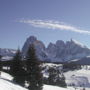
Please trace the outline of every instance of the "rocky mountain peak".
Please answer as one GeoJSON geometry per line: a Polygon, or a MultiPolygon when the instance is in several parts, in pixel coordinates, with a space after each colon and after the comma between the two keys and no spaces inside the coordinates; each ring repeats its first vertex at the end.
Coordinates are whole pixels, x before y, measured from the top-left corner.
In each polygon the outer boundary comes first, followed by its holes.
{"type": "Polygon", "coordinates": [[[64,61],[76,59],[84,57],[90,55],[90,49],[87,48],[82,44],[75,40],[71,39],[71,41],[67,41],[65,44],[64,41],[60,40],[57,40],[55,44],[51,43],[49,44],[47,48],[45,46],[42,41],[38,40],[37,39],[36,37],[32,36],[30,36],[26,41],[22,49],[22,53],[25,55],[30,45],[30,44],[34,44],[35,46],[37,55],[40,59],[41,60],[49,60],[53,62],[58,62],[56,61],[61,62],[62,61],[63,62],[64,61]]]}
{"type": "Polygon", "coordinates": [[[32,43],[38,40],[37,39],[35,36],[29,36],[31,37],[27,38],[27,42],[31,42],[32,43]]]}
{"type": "Polygon", "coordinates": [[[64,41],[60,40],[57,40],[56,42],[56,46],[59,47],[64,47],[65,45],[64,41]]]}
{"type": "Polygon", "coordinates": [[[43,56],[44,57],[43,60],[45,58],[46,54],[44,53],[45,51],[45,46],[42,41],[36,40],[38,39],[34,36],[29,36],[31,37],[27,38],[25,43],[22,49],[22,54],[25,55],[26,55],[27,52],[29,47],[30,47],[31,44],[34,44],[36,51],[37,56],[38,56],[41,60],[43,56]]]}

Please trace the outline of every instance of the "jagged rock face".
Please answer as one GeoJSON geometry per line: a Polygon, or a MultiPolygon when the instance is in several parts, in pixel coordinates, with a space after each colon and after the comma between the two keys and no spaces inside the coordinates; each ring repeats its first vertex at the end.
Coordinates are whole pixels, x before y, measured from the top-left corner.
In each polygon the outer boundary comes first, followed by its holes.
{"type": "Polygon", "coordinates": [[[48,57],[53,57],[53,59],[56,55],[57,49],[55,44],[51,43],[50,43],[47,48],[46,51],[48,53],[48,57]]]}
{"type": "MultiPolygon", "coordinates": [[[[49,61],[47,60],[54,62],[61,62],[70,60],[79,59],[84,58],[82,57],[90,56],[90,49],[74,40],[68,41],[65,43],[64,41],[60,40],[56,41],[56,42],[55,44],[51,43],[47,46],[47,49],[45,46],[42,41],[37,40],[37,38],[33,36],[30,36],[26,41],[22,49],[22,54],[25,55],[26,55],[27,51],[31,44],[34,44],[36,50],[36,54],[40,60],[45,60],[49,61]]],[[[4,49],[0,48],[0,55],[2,55],[5,60],[9,58],[10,56],[10,58],[14,56],[16,52],[16,50],[10,49],[4,49]]]]}
{"type": "Polygon", "coordinates": [[[44,60],[47,56],[45,52],[45,47],[43,43],[41,41],[37,40],[37,38],[33,36],[32,36],[28,38],[25,43],[22,49],[23,56],[24,54],[25,56],[27,52],[29,47],[30,47],[31,44],[34,44],[36,51],[36,53],[38,57],[40,60],[44,60]]]}
{"type": "Polygon", "coordinates": [[[84,57],[90,55],[90,49],[89,49],[83,45],[80,44],[73,40],[69,41],[68,40],[65,44],[63,41],[59,40],[55,43],[57,44],[49,44],[49,45],[46,51],[49,53],[47,54],[53,58],[53,60],[58,61],[64,61],[71,60],[84,57]]]}
{"type": "Polygon", "coordinates": [[[28,49],[30,45],[31,44],[35,42],[36,41],[37,41],[36,37],[30,36],[32,37],[27,38],[27,39],[22,49],[23,54],[26,54],[28,49]]]}
{"type": "MultiPolygon", "coordinates": [[[[84,57],[88,55],[90,55],[90,49],[89,49],[83,45],[78,44],[76,41],[70,40],[72,41],[68,41],[66,44],[66,51],[65,55],[68,56],[65,58],[68,58],[70,55],[70,59],[75,59],[84,57]]],[[[69,59],[67,59],[67,60],[68,60],[69,59]]]]}
{"type": "Polygon", "coordinates": [[[34,44],[36,49],[37,56],[38,56],[40,60],[49,60],[53,62],[57,62],[66,61],[70,60],[77,59],[90,55],[90,49],[89,49],[85,46],[81,44],[74,40],[68,41],[65,43],[63,42],[65,41],[59,40],[55,43],[56,44],[50,43],[46,49],[45,46],[42,41],[37,40],[37,38],[33,36],[32,36],[28,38],[25,43],[22,49],[23,56],[24,55],[25,55],[30,45],[30,44],[34,44]]]}

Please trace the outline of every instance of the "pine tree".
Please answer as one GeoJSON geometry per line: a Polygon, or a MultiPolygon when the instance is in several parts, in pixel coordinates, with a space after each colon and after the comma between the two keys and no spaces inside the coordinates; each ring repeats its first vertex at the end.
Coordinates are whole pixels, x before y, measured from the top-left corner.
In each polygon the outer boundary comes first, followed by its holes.
{"type": "Polygon", "coordinates": [[[52,85],[56,85],[56,80],[55,80],[57,75],[56,70],[53,68],[49,68],[48,73],[49,71],[48,83],[48,84],[52,85]]]}
{"type": "Polygon", "coordinates": [[[22,63],[22,59],[21,55],[20,50],[17,50],[16,54],[13,59],[12,62],[12,64],[10,69],[12,76],[13,74],[14,79],[13,80],[14,82],[23,86],[24,84],[25,78],[24,74],[25,76],[25,69],[24,71],[22,63]]]}
{"type": "Polygon", "coordinates": [[[40,62],[37,57],[36,54],[35,49],[33,44],[31,45],[30,46],[30,47],[27,53],[26,58],[27,62],[26,60],[27,72],[27,80],[29,83],[29,87],[27,87],[31,90],[42,90],[43,83],[42,80],[42,75],[41,71],[40,62]]]}
{"type": "Polygon", "coordinates": [[[2,61],[1,60],[2,56],[0,54],[0,72],[2,69],[2,61]]]}
{"type": "Polygon", "coordinates": [[[58,75],[57,79],[56,84],[57,85],[61,87],[67,87],[67,84],[66,84],[64,75],[62,74],[60,78],[58,75]]]}
{"type": "Polygon", "coordinates": [[[53,68],[49,68],[49,70],[47,71],[49,71],[48,84],[52,85],[56,85],[62,87],[66,87],[67,86],[65,82],[65,78],[63,74],[60,70],[53,68]]]}

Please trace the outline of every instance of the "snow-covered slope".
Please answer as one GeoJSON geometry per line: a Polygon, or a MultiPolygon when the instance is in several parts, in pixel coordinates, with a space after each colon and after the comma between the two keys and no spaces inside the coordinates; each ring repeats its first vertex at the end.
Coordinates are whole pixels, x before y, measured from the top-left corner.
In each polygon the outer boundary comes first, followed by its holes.
{"type": "Polygon", "coordinates": [[[64,74],[66,78],[66,82],[68,86],[72,86],[81,87],[86,87],[90,88],[90,70],[80,69],[82,70],[69,71],[65,73],[64,74]]]}
{"type": "MultiPolygon", "coordinates": [[[[0,78],[0,90],[29,90],[18,85],[13,83],[11,80],[12,80],[12,76],[6,73],[2,72],[0,78]]],[[[70,90],[70,89],[58,87],[57,86],[45,85],[44,85],[43,88],[43,90],[70,90]]]]}
{"type": "Polygon", "coordinates": [[[12,80],[12,76],[11,76],[8,74],[7,73],[1,72],[0,81],[0,90],[28,90],[16,84],[15,84],[10,80],[12,80]]]}
{"type": "MultiPolygon", "coordinates": [[[[80,70],[70,71],[69,71],[65,73],[64,74],[66,78],[66,82],[68,86],[67,88],[57,87],[59,86],[45,85],[43,86],[43,90],[75,90],[75,88],[78,88],[76,90],[83,90],[84,86],[85,88],[85,90],[90,90],[90,69],[89,71],[90,66],[88,66],[88,70],[87,70],[84,68],[80,70]]],[[[13,77],[10,75],[4,72],[1,72],[0,81],[0,90],[29,90],[18,85],[13,83],[12,81],[13,77]]],[[[46,66],[48,65],[49,67],[53,67],[53,66],[57,68],[58,66],[62,66],[61,65],[51,64],[52,63],[48,64],[46,63],[45,67],[46,66]]]]}
{"type": "Polygon", "coordinates": [[[70,90],[70,89],[58,87],[57,86],[45,85],[43,86],[43,90],[70,90]]]}
{"type": "Polygon", "coordinates": [[[3,79],[0,79],[0,90],[28,90],[18,85],[14,84],[13,83],[3,79]]]}
{"type": "Polygon", "coordinates": [[[4,72],[1,72],[0,78],[3,79],[1,78],[8,80],[12,80],[14,78],[12,76],[4,72]]]}
{"type": "MultiPolygon", "coordinates": [[[[85,88],[85,90],[90,90],[90,66],[82,66],[82,69],[78,70],[71,71],[65,72],[64,71],[65,80],[67,84],[68,89],[73,90],[74,90],[76,89],[74,88],[78,88],[75,90],[82,90],[83,90],[84,86],[85,88]]],[[[49,63],[45,63],[41,66],[44,68],[42,72],[43,72],[43,76],[46,78],[48,78],[49,74],[48,70],[50,69],[48,68],[52,68],[56,70],[61,70],[61,72],[62,74],[62,64],[55,64],[49,63]]],[[[61,77],[61,73],[60,75],[61,77]]]]}
{"type": "MultiPolygon", "coordinates": [[[[0,79],[0,90],[29,90],[27,89],[26,89],[18,85],[16,85],[10,82],[3,79],[0,79]]],[[[55,86],[45,85],[43,86],[43,90],[69,90],[71,89],[67,89],[55,86]]]]}
{"type": "Polygon", "coordinates": [[[72,40],[71,38],[71,41],[67,41],[66,44],[64,41],[60,40],[56,41],[56,43],[55,44],[51,43],[47,46],[49,47],[45,47],[45,46],[42,41],[37,40],[37,38],[33,36],[30,36],[26,41],[22,49],[22,53],[25,55],[30,45],[30,44],[34,44],[36,49],[37,55],[38,56],[40,60],[46,60],[54,62],[61,62],[75,59],[79,59],[87,56],[90,55],[90,49],[85,46],[77,41],[76,40],[72,40]]]}

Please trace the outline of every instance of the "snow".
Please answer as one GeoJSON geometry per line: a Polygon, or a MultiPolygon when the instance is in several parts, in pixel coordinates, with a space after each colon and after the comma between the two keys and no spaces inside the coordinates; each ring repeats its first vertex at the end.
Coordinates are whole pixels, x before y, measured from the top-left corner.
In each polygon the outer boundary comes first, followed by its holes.
{"type": "Polygon", "coordinates": [[[49,74],[48,70],[51,68],[62,70],[63,66],[62,68],[62,64],[57,64],[49,63],[45,63],[42,65],[42,69],[43,67],[44,69],[42,72],[44,77],[48,78],[49,74]]]}
{"type": "Polygon", "coordinates": [[[66,82],[68,86],[73,85],[71,86],[82,87],[88,87],[90,90],[90,70],[80,69],[82,70],[69,71],[65,73],[64,74],[66,78],[66,82]]]}
{"type": "MultiPolygon", "coordinates": [[[[13,77],[10,75],[4,72],[1,72],[0,81],[0,90],[29,90],[25,88],[24,88],[19,85],[16,84],[12,82],[13,77]]],[[[66,81],[68,81],[71,77],[72,82],[75,82],[77,84],[76,80],[75,79],[81,80],[81,82],[85,82],[87,85],[87,82],[90,82],[90,78],[89,74],[90,76],[90,71],[88,70],[83,69],[81,70],[71,71],[64,73],[66,77],[66,81]]],[[[68,88],[57,87],[59,86],[45,85],[43,86],[43,90],[75,90],[75,88],[78,88],[76,90],[83,90],[83,87],[76,86],[78,87],[75,86],[71,87],[71,86],[66,87],[68,88]]],[[[85,88],[85,90],[90,90],[90,87],[86,87],[88,88],[85,88]]],[[[80,83],[79,81],[78,85],[80,83]]],[[[69,83],[71,82],[70,80],[69,83]]]]}
{"type": "Polygon", "coordinates": [[[4,72],[1,72],[1,73],[0,77],[4,79],[11,80],[14,78],[10,75],[4,72]]]}
{"type": "Polygon", "coordinates": [[[43,67],[47,66],[50,67],[56,67],[61,66],[62,68],[62,64],[57,64],[49,63],[45,63],[44,62],[43,67]]]}
{"type": "Polygon", "coordinates": [[[34,36],[30,36],[26,41],[22,49],[23,56],[24,54],[25,56],[28,49],[28,46],[29,48],[30,44],[34,44],[36,51],[36,53],[39,59],[42,60],[46,60],[50,62],[62,62],[75,59],[79,59],[83,57],[85,57],[89,55],[90,55],[90,49],[85,46],[79,42],[75,40],[70,39],[72,40],[71,41],[67,41],[65,44],[65,42],[61,40],[57,40],[56,43],[52,44],[54,43],[49,43],[49,44],[46,48],[42,41],[40,41],[34,36]]]}
{"type": "Polygon", "coordinates": [[[28,90],[16,84],[13,84],[12,82],[2,79],[0,79],[0,90],[28,90]]]}
{"type": "MultiPolygon", "coordinates": [[[[0,90],[29,90],[18,85],[13,83],[12,81],[13,77],[10,75],[4,72],[1,72],[0,81],[0,90]]],[[[43,86],[43,90],[70,90],[70,89],[58,87],[57,86],[45,85],[43,86]]]]}
{"type": "MultiPolygon", "coordinates": [[[[82,66],[82,69],[78,70],[71,71],[65,72],[64,73],[64,77],[65,75],[66,82],[68,86],[66,87],[70,90],[75,90],[75,88],[78,88],[76,90],[83,90],[84,86],[86,90],[90,90],[90,66],[82,66]]],[[[62,69],[62,65],[60,64],[45,63],[44,63],[43,66],[44,67],[45,67],[42,73],[43,73],[43,76],[47,78],[49,74],[48,71],[48,70],[51,66],[52,68],[61,70],[62,69]]],[[[51,90],[53,90],[52,88],[51,90]]]]}
{"type": "MultiPolygon", "coordinates": [[[[64,88],[56,86],[48,85],[44,85],[43,88],[43,90],[83,90],[83,87],[70,87],[64,88]]],[[[90,88],[85,88],[85,90],[90,90],[90,88]]]]}
{"type": "Polygon", "coordinates": [[[89,56],[85,56],[88,58],[90,58],[90,54],[89,56]]]}
{"type": "Polygon", "coordinates": [[[0,90],[28,90],[16,84],[14,84],[11,80],[14,78],[12,76],[4,72],[1,72],[0,81],[0,90]]]}
{"type": "Polygon", "coordinates": [[[70,89],[58,87],[59,86],[54,86],[48,85],[44,85],[43,88],[43,90],[70,90],[70,89]]]}
{"type": "Polygon", "coordinates": [[[82,47],[85,47],[83,44],[78,41],[74,39],[71,39],[71,43],[72,42],[82,47]]]}
{"type": "Polygon", "coordinates": [[[14,57],[10,56],[3,56],[2,59],[4,61],[10,60],[14,57]]]}

